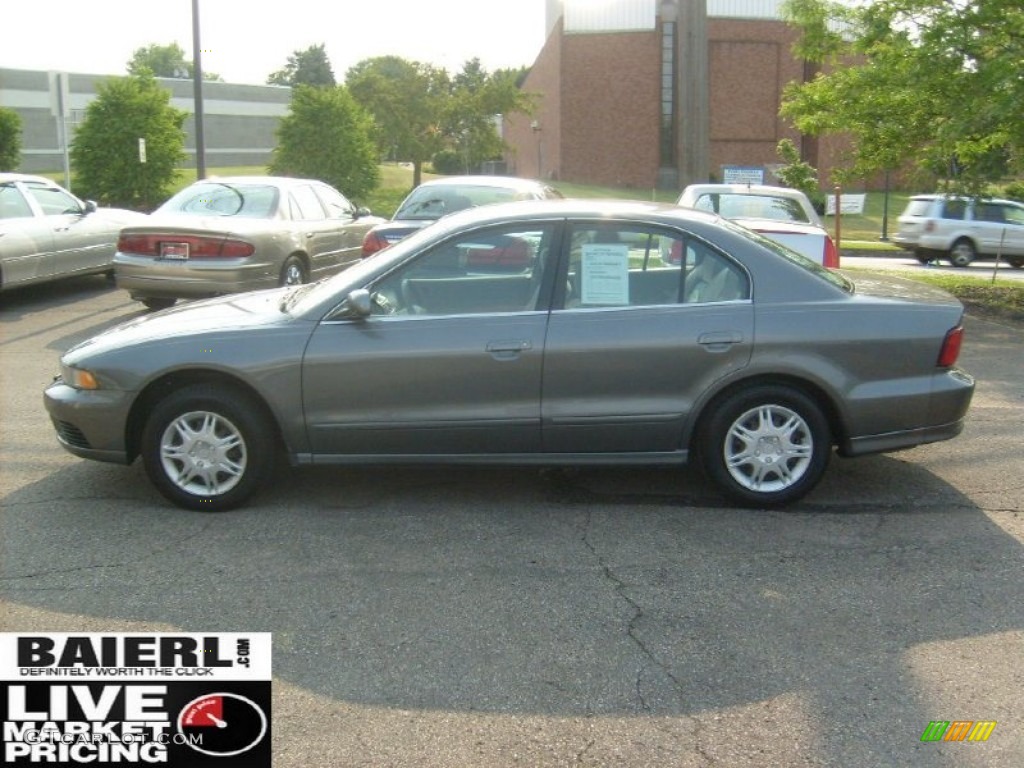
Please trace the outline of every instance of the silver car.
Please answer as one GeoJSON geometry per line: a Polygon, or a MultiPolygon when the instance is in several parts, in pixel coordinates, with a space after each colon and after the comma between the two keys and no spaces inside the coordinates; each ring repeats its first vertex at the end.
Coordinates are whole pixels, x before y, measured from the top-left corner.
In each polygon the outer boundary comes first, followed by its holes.
{"type": "Polygon", "coordinates": [[[14,173],[0,173],[0,290],[72,276],[111,271],[118,234],[123,226],[146,219],[144,214],[122,209],[98,208],[94,202],[81,200],[46,177],[14,173]]]}
{"type": "Polygon", "coordinates": [[[44,394],[61,445],[82,457],[126,464],[141,456],[150,479],[169,500],[186,508],[215,511],[239,505],[255,492],[282,451],[296,464],[434,463],[587,464],[680,464],[696,458],[725,495],[739,503],[765,507],[796,501],[816,486],[835,447],[843,457],[895,450],[954,437],[961,431],[975,384],[956,364],[963,332],[961,303],[939,289],[893,277],[855,277],[823,267],[755,233],[709,214],[658,204],[563,200],[486,206],[451,215],[324,282],[196,302],[132,321],[75,346],[62,357],[60,376],[44,394]]]}
{"type": "Polygon", "coordinates": [[[913,196],[898,219],[898,230],[893,239],[896,244],[913,253],[920,263],[925,264],[943,257],[956,267],[968,267],[975,259],[1000,257],[1016,268],[1024,268],[1024,203],[1000,199],[976,199],[931,194],[913,196]]]}
{"type": "Polygon", "coordinates": [[[277,286],[302,284],[337,272],[360,258],[363,236],[382,219],[353,204],[338,191],[322,182],[304,179],[244,176],[201,180],[185,188],[157,209],[145,224],[123,229],[114,261],[116,284],[151,309],[167,308],[180,298],[199,298],[277,286]]]}

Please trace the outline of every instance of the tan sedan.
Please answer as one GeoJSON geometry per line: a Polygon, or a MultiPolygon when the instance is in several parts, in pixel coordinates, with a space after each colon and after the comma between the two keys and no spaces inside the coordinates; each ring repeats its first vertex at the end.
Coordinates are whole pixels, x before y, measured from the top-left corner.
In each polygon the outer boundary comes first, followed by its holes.
{"type": "Polygon", "coordinates": [[[168,307],[180,298],[197,298],[309,282],[340,271],[360,259],[363,236],[382,220],[363,208],[358,208],[335,189],[317,180],[247,176],[205,179],[188,186],[155,211],[144,225],[128,227],[122,231],[114,261],[116,284],[153,310],[168,307]]]}
{"type": "Polygon", "coordinates": [[[146,219],[143,214],[121,209],[98,208],[94,202],[81,200],[46,177],[14,173],[0,173],[0,290],[78,275],[110,271],[119,232],[123,226],[146,219]]]}

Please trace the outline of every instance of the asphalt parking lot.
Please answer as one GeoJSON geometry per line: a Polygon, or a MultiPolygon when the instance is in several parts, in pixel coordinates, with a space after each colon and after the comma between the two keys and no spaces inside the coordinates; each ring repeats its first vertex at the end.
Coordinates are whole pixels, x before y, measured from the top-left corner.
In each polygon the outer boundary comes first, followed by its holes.
{"type": "Polygon", "coordinates": [[[968,424],[961,438],[896,454],[834,461],[824,481],[805,502],[788,511],[760,512],[726,506],[694,471],[628,469],[566,472],[526,469],[308,469],[279,473],[266,493],[244,510],[208,516],[171,507],[151,488],[140,468],[79,461],[59,448],[41,404],[41,393],[65,348],[140,311],[137,305],[98,276],[0,295],[0,417],[0,628],[4,631],[271,631],[274,639],[274,765],[280,768],[379,766],[1016,766],[1024,765],[1024,603],[1020,581],[1024,566],[1024,327],[970,316],[961,364],[980,380],[968,424]],[[984,743],[923,743],[922,732],[936,720],[997,721],[984,743]]]}

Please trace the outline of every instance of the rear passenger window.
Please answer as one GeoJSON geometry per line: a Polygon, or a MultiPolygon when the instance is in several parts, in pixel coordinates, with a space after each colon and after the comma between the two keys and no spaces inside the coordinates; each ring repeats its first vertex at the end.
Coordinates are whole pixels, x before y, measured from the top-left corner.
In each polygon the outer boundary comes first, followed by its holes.
{"type": "Polygon", "coordinates": [[[966,201],[960,200],[948,200],[944,203],[942,215],[942,219],[959,220],[964,220],[967,206],[966,201]]]}
{"type": "Polygon", "coordinates": [[[570,241],[569,267],[566,284],[565,309],[672,305],[728,301],[749,298],[749,287],[745,273],[736,265],[698,240],[675,233],[642,230],[611,224],[580,226],[573,229],[570,241]]]}
{"type": "Polygon", "coordinates": [[[1005,223],[1004,206],[994,203],[978,203],[975,210],[975,217],[977,220],[994,223],[1005,223]]]}

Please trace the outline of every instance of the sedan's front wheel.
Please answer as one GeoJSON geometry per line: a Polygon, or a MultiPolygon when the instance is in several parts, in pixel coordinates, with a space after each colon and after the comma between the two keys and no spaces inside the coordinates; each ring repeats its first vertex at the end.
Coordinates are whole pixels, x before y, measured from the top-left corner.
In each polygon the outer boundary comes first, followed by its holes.
{"type": "Polygon", "coordinates": [[[770,507],[793,502],[808,493],[820,480],[827,466],[831,453],[830,429],[820,407],[804,393],[786,386],[761,385],[737,391],[716,407],[701,432],[699,451],[705,471],[728,497],[744,505],[770,507]]]}
{"type": "Polygon", "coordinates": [[[274,447],[271,428],[258,405],[242,393],[203,384],[188,387],[173,393],[157,404],[145,426],[142,437],[142,457],[147,474],[160,492],[176,505],[192,510],[218,512],[238,506],[249,498],[268,474],[273,462],[274,447]]]}

